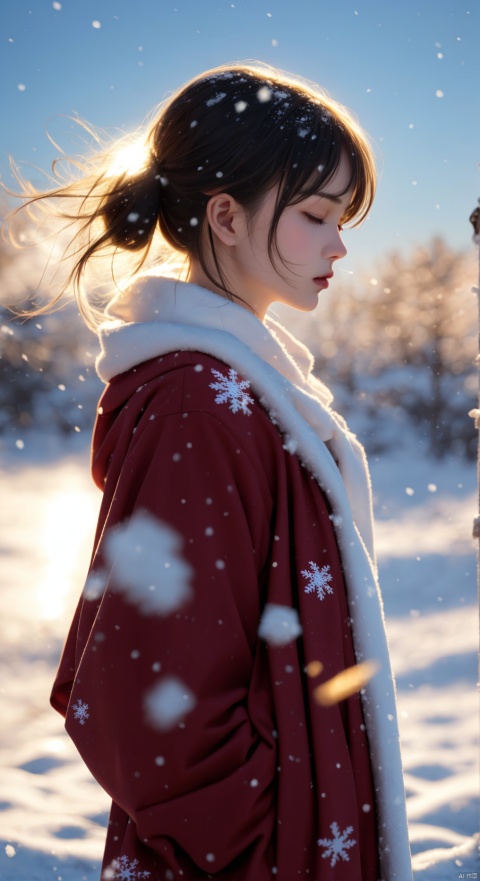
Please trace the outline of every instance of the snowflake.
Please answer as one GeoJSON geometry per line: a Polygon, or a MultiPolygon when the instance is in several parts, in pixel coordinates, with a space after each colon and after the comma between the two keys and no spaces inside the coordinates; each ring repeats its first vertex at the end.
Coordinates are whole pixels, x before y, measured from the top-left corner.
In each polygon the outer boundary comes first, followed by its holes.
{"type": "Polygon", "coordinates": [[[89,710],[89,705],[85,703],[79,698],[76,703],[72,707],[75,719],[79,721],[81,725],[84,725],[86,721],[89,717],[88,708],[89,710]]]}
{"type": "Polygon", "coordinates": [[[325,565],[320,570],[316,562],[310,561],[310,570],[302,570],[301,574],[306,578],[308,583],[305,586],[305,593],[313,593],[315,590],[320,601],[324,599],[326,593],[333,594],[333,588],[329,586],[332,579],[330,572],[330,565],[325,565]]]}
{"type": "Polygon", "coordinates": [[[131,863],[129,859],[125,854],[112,862],[111,866],[104,875],[108,878],[115,879],[119,881],[140,881],[140,879],[147,879],[151,877],[151,873],[148,871],[138,871],[138,859],[134,859],[131,863]]]}
{"type": "Polygon", "coordinates": [[[327,858],[331,857],[331,867],[335,866],[339,858],[345,861],[349,861],[349,855],[345,852],[357,843],[354,839],[349,840],[348,837],[353,830],[353,826],[349,826],[340,834],[339,825],[335,822],[331,824],[330,829],[333,835],[332,839],[319,839],[317,844],[326,848],[325,852],[322,854],[322,858],[327,858]]]}
{"type": "Polygon", "coordinates": [[[251,411],[248,405],[254,403],[253,399],[248,395],[246,390],[250,387],[250,383],[246,380],[239,380],[238,373],[230,367],[228,377],[214,369],[210,369],[218,381],[215,383],[210,383],[210,387],[218,392],[215,398],[215,403],[220,404],[229,403],[229,408],[234,414],[240,410],[246,415],[250,415],[251,411]]]}

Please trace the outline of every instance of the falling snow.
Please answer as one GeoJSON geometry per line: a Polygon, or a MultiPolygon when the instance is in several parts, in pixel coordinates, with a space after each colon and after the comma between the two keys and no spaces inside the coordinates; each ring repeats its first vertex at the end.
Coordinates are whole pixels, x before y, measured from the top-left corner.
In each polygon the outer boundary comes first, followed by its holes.
{"type": "Polygon", "coordinates": [[[307,583],[304,589],[306,594],[316,592],[319,600],[323,600],[326,594],[333,594],[333,588],[329,586],[332,579],[329,565],[324,565],[320,570],[316,562],[310,561],[310,570],[302,570],[301,574],[307,579],[307,583]]]}
{"type": "MultiPolygon", "coordinates": [[[[374,485],[381,486],[386,508],[376,526],[389,626],[392,660],[397,676],[404,763],[407,773],[415,876],[430,881],[447,881],[478,869],[475,838],[478,791],[476,768],[478,748],[475,699],[477,635],[475,624],[475,548],[468,527],[475,504],[475,467],[454,457],[446,457],[440,464],[414,449],[373,460],[374,485]],[[405,495],[405,474],[416,491],[412,499],[405,495]],[[439,591],[445,596],[443,604],[433,603],[439,591]],[[434,494],[426,489],[430,481],[438,487],[434,494]],[[462,638],[462,653],[458,655],[458,633],[462,638]]],[[[26,452],[15,448],[3,457],[2,485],[10,503],[1,523],[4,542],[2,601],[4,652],[11,675],[5,678],[1,704],[3,773],[10,792],[10,806],[2,812],[4,842],[15,844],[16,856],[0,852],[0,863],[7,878],[50,880],[61,874],[65,881],[81,881],[82,875],[99,878],[102,846],[98,823],[90,819],[107,813],[110,801],[100,787],[92,786],[89,772],[63,734],[63,721],[38,694],[47,694],[55,675],[56,659],[48,645],[60,645],[70,621],[70,612],[81,586],[77,578],[87,569],[92,544],[83,540],[86,520],[93,533],[98,491],[89,478],[86,452],[77,460],[66,454],[56,461],[17,462],[26,452]],[[60,544],[58,537],[65,522],[64,490],[84,493],[92,508],[76,507],[77,528],[70,526],[60,544]],[[38,623],[39,582],[50,601],[67,594],[70,605],[58,618],[38,623]],[[27,790],[22,766],[27,758],[42,761],[53,755],[64,763],[41,774],[29,774],[27,790]],[[54,512],[51,555],[55,567],[51,570],[40,525],[54,512]],[[65,841],[68,849],[60,867],[50,853],[65,841]],[[26,644],[42,661],[35,668],[35,688],[26,644]],[[22,737],[18,738],[18,706],[25,707],[22,737]],[[71,838],[72,824],[83,830],[82,837],[71,838]],[[14,623],[15,643],[6,637],[14,623]],[[32,821],[36,830],[34,843],[31,836],[32,821]],[[44,787],[50,788],[46,801],[44,787]]],[[[162,787],[171,756],[160,747],[151,752],[151,774],[162,787]],[[165,766],[154,761],[163,753],[165,766]]],[[[314,839],[320,864],[333,874],[349,864],[341,860],[330,870],[331,858],[321,859],[326,847],[316,846],[317,837],[333,838],[328,824],[314,839]]],[[[88,702],[90,718],[82,728],[69,710],[70,722],[83,735],[96,720],[95,704],[79,690],[75,695],[88,702]]],[[[152,656],[152,677],[161,682],[161,669],[152,656]]],[[[25,434],[25,448],[34,457],[34,439],[25,434]]],[[[212,559],[211,575],[222,579],[229,568],[218,572],[212,559]]],[[[204,851],[217,851],[213,842],[205,841],[204,851]]],[[[284,540],[273,537],[275,550],[281,550],[284,540]]],[[[244,784],[252,794],[261,792],[248,786],[253,771],[244,784]]],[[[342,828],[340,815],[332,814],[342,828]]],[[[150,881],[158,881],[153,869],[150,881]]]]}
{"type": "MultiPolygon", "coordinates": [[[[257,92],[257,97],[260,103],[265,103],[271,100],[272,94],[271,89],[267,86],[262,86],[257,92]]],[[[283,94],[286,95],[286,93],[283,94]]]]}
{"type": "Polygon", "coordinates": [[[240,380],[237,373],[234,369],[230,368],[227,376],[212,368],[211,371],[217,380],[217,383],[210,383],[210,387],[218,392],[215,398],[215,403],[220,404],[228,403],[231,411],[236,414],[240,409],[246,415],[251,415],[251,410],[248,405],[254,403],[253,398],[245,391],[250,388],[250,383],[246,380],[240,380]]]}
{"type": "Polygon", "coordinates": [[[173,676],[166,676],[145,694],[144,701],[146,721],[152,727],[159,730],[167,730],[172,728],[186,716],[196,705],[195,696],[182,680],[173,676]]]}
{"type": "Polygon", "coordinates": [[[128,601],[135,604],[143,614],[153,614],[168,615],[183,605],[192,595],[190,584],[193,573],[191,568],[180,554],[181,538],[173,529],[147,513],[140,512],[134,514],[130,520],[110,531],[105,540],[105,557],[111,567],[116,589],[122,591],[128,601]]]}
{"type": "Polygon", "coordinates": [[[90,601],[94,601],[98,599],[103,595],[108,577],[107,572],[97,572],[93,570],[88,575],[84,588],[83,594],[85,598],[90,601]]]}
{"type": "Polygon", "coordinates": [[[349,826],[340,834],[339,825],[335,822],[329,826],[333,836],[333,839],[319,839],[317,845],[327,848],[322,855],[323,858],[331,858],[330,866],[334,867],[340,858],[345,862],[349,861],[349,856],[346,851],[353,847],[356,843],[356,840],[347,838],[353,830],[353,826],[349,826]]]}
{"type": "Polygon", "coordinates": [[[294,641],[302,632],[297,611],[292,607],[274,604],[266,604],[260,623],[258,631],[259,636],[264,639],[268,643],[275,646],[282,646],[294,641]]]}

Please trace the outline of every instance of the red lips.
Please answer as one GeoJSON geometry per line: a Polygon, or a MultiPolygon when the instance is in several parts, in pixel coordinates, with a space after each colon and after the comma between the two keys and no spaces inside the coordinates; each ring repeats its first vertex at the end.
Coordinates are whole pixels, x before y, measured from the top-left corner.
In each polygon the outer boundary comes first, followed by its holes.
{"type": "Polygon", "coordinates": [[[313,280],[316,285],[320,288],[324,289],[328,288],[329,284],[329,279],[333,277],[333,272],[320,277],[315,277],[313,280]]]}

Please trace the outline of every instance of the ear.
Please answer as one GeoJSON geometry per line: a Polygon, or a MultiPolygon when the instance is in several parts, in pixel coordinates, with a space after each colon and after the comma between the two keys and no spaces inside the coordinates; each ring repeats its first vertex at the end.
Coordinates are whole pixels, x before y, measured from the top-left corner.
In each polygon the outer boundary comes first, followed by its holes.
{"type": "Polygon", "coordinates": [[[222,243],[228,246],[232,246],[236,244],[243,235],[244,231],[245,215],[245,210],[229,193],[218,193],[210,197],[206,210],[206,216],[211,230],[222,243]]]}

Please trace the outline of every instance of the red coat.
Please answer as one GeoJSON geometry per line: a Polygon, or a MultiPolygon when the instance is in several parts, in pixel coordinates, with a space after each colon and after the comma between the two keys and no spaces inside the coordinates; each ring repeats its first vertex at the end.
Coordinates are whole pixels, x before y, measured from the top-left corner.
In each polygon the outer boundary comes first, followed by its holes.
{"type": "Polygon", "coordinates": [[[325,708],[314,699],[315,687],[355,662],[343,573],[329,508],[318,485],[296,455],[285,449],[281,434],[246,383],[219,360],[201,353],[179,352],[155,358],[113,379],[104,393],[93,439],[93,476],[104,493],[92,562],[92,572],[106,573],[106,539],[111,529],[139,512],[147,512],[181,537],[179,554],[191,569],[191,593],[179,610],[166,614],[147,614],[121,590],[112,571],[102,597],[81,596],[52,693],[52,705],[66,716],[66,728],[91,772],[113,800],[104,861],[105,879],[228,879],[232,881],[295,881],[375,881],[379,877],[377,821],[368,744],[359,695],[325,708]],[[193,698],[182,720],[169,728],[154,725],[148,715],[148,696],[159,682],[170,675],[179,678],[193,698]],[[303,636],[282,646],[270,645],[257,634],[266,603],[297,609],[303,636]],[[323,663],[323,671],[312,678],[305,671],[312,660],[323,663]]]}

